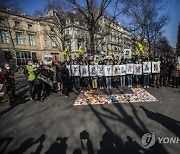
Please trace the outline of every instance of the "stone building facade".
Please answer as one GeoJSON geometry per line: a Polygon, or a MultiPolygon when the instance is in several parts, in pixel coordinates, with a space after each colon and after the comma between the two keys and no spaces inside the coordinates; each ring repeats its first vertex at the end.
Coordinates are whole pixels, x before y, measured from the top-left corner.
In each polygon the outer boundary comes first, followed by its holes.
{"type": "Polygon", "coordinates": [[[63,56],[60,52],[56,45],[55,41],[53,38],[53,33],[51,37],[47,36],[44,32],[46,29],[50,29],[51,28],[42,23],[37,19],[39,18],[34,18],[21,13],[14,12],[10,10],[0,10],[0,57],[1,63],[4,62],[11,62],[13,58],[14,59],[16,60],[16,64],[19,65],[25,65],[29,59],[34,61],[39,60],[43,60],[45,55],[52,55],[53,62],[54,61],[58,61],[63,60],[63,56]],[[13,56],[17,57],[15,58],[11,57],[13,56]]]}

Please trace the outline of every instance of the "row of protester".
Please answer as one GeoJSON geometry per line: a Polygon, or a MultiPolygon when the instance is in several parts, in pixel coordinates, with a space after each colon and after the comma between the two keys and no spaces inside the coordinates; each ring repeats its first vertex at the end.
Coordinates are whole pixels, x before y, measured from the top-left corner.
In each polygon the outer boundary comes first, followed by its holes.
{"type": "Polygon", "coordinates": [[[92,76],[113,76],[124,75],[129,74],[140,75],[148,73],[160,73],[160,62],[143,62],[143,64],[132,64],[132,63],[120,65],[67,65],[67,67],[70,73],[70,76],[79,76],[83,77],[92,76]]]}
{"type": "MultiPolygon", "coordinates": [[[[85,59],[79,59],[61,62],[57,62],[52,65],[45,65],[41,61],[34,63],[30,60],[24,68],[24,73],[27,79],[29,90],[29,95],[32,100],[43,101],[47,97],[53,92],[58,92],[62,94],[66,97],[69,96],[69,92],[75,91],[80,92],[81,89],[103,89],[105,88],[110,89],[118,86],[119,88],[127,86],[129,87],[138,86],[142,86],[145,88],[149,88],[149,86],[159,87],[162,86],[170,86],[178,88],[179,85],[180,69],[178,62],[175,58],[156,58],[152,59],[148,58],[136,59],[138,58],[130,59],[117,59],[89,60],[85,59]]],[[[3,70],[0,71],[0,82],[4,77],[1,76],[5,76],[5,82],[1,81],[7,86],[7,91],[11,97],[15,95],[15,83],[14,76],[12,71],[8,70],[9,66],[10,65],[6,64],[3,70]]]]}

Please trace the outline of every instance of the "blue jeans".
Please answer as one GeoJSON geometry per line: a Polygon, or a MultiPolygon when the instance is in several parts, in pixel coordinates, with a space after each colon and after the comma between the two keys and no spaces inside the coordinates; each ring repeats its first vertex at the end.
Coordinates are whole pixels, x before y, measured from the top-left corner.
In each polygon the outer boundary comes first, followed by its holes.
{"type": "Polygon", "coordinates": [[[127,78],[128,86],[132,86],[132,79],[133,75],[131,74],[127,74],[127,78]]]}
{"type": "Polygon", "coordinates": [[[143,85],[145,86],[149,86],[149,74],[144,74],[143,77],[143,85]]]}
{"type": "Polygon", "coordinates": [[[123,75],[121,76],[119,76],[120,86],[125,86],[125,77],[127,76],[123,75]]]}
{"type": "Polygon", "coordinates": [[[75,75],[73,80],[74,82],[74,88],[77,90],[81,89],[80,88],[80,77],[76,76],[75,75]]]}
{"type": "Polygon", "coordinates": [[[99,77],[98,84],[99,82],[99,87],[103,87],[104,85],[104,78],[103,77],[99,77]]]}
{"type": "Polygon", "coordinates": [[[111,77],[106,77],[106,85],[107,87],[111,86],[111,77]]]}

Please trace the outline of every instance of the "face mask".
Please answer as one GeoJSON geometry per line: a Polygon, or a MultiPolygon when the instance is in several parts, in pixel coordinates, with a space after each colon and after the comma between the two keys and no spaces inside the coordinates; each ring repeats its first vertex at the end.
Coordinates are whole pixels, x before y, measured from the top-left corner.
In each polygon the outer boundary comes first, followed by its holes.
{"type": "Polygon", "coordinates": [[[30,66],[32,66],[32,63],[29,63],[30,66]]]}
{"type": "Polygon", "coordinates": [[[5,68],[9,70],[10,68],[11,67],[7,67],[5,68]]]}
{"type": "Polygon", "coordinates": [[[39,68],[39,65],[37,65],[37,68],[39,68]]]}

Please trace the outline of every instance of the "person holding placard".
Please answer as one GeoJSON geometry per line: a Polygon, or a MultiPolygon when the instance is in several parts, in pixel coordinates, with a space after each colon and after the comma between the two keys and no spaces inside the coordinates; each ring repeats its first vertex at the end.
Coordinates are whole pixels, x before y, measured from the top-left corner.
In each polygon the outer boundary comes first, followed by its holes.
{"type": "Polygon", "coordinates": [[[153,80],[154,78],[153,83],[153,87],[157,86],[155,87],[159,88],[160,84],[160,72],[155,70],[158,70],[158,66],[159,67],[157,62],[161,63],[160,62],[158,58],[156,58],[155,58],[153,63],[152,61],[152,66],[153,80]],[[155,62],[157,63],[154,63],[155,62]]]}
{"type": "Polygon", "coordinates": [[[119,82],[121,87],[125,87],[126,79],[126,67],[124,58],[122,58],[120,63],[118,64],[120,64],[119,69],[119,75],[120,73],[119,78],[119,82]]]}
{"type": "Polygon", "coordinates": [[[104,71],[105,75],[106,85],[107,89],[111,89],[112,88],[111,84],[112,74],[112,64],[111,60],[107,60],[109,61],[105,62],[106,65],[104,65],[104,71]]]}
{"type": "Polygon", "coordinates": [[[85,62],[82,62],[80,68],[81,66],[80,70],[81,68],[81,76],[82,84],[82,88],[85,88],[87,90],[89,87],[89,74],[88,65],[87,61],[83,61],[85,62]]]}
{"type": "Polygon", "coordinates": [[[132,88],[133,82],[133,68],[134,70],[133,65],[131,59],[129,59],[127,64],[126,65],[126,71],[127,83],[129,88],[132,88]]]}
{"type": "Polygon", "coordinates": [[[144,88],[149,88],[149,83],[151,71],[151,62],[149,62],[149,58],[146,58],[143,63],[143,84],[144,88]]]}
{"type": "Polygon", "coordinates": [[[96,63],[92,61],[91,64],[92,65],[89,65],[91,79],[92,87],[93,89],[97,89],[97,78],[98,80],[97,73],[97,63],[96,63]]]}
{"type": "Polygon", "coordinates": [[[73,62],[72,68],[71,66],[72,70],[73,80],[73,82],[75,90],[79,92],[80,90],[80,78],[79,65],[75,59],[73,62]]]}
{"type": "Polygon", "coordinates": [[[180,72],[180,68],[176,59],[172,59],[174,60],[171,62],[173,62],[171,76],[172,76],[173,84],[173,88],[176,88],[174,87],[178,88],[179,84],[179,78],[180,74],[179,76],[180,72]]]}
{"type": "Polygon", "coordinates": [[[104,75],[103,77],[104,73],[103,66],[103,62],[101,61],[99,61],[98,68],[98,81],[99,87],[100,89],[104,89],[104,75]]]}
{"type": "Polygon", "coordinates": [[[142,71],[142,65],[138,59],[135,60],[134,69],[134,85],[137,87],[139,87],[141,83],[142,71]]]}

